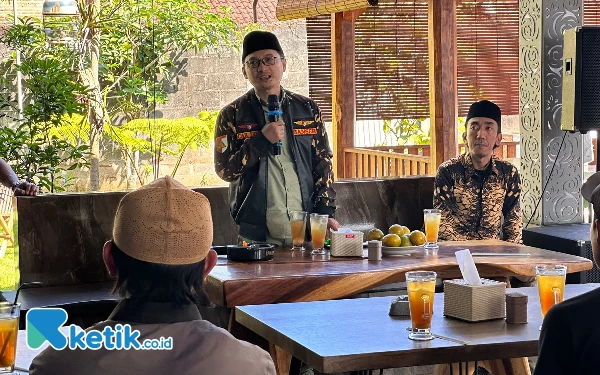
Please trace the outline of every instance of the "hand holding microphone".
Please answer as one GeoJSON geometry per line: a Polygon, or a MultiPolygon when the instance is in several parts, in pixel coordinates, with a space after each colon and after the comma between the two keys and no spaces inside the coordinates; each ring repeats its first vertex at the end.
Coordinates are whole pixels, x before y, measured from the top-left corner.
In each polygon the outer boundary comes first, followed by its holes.
{"type": "Polygon", "coordinates": [[[274,150],[275,153],[275,147],[277,143],[280,143],[280,140],[284,137],[285,133],[285,126],[283,121],[279,120],[279,121],[268,123],[262,130],[263,135],[266,137],[269,142],[273,144],[274,150]]]}
{"type": "Polygon", "coordinates": [[[263,128],[263,133],[267,139],[273,143],[273,149],[274,155],[280,155],[282,146],[281,139],[283,138],[285,129],[284,124],[280,119],[282,113],[280,109],[280,105],[278,95],[272,94],[268,96],[267,105],[268,111],[267,113],[269,124],[263,128]],[[267,132],[272,134],[268,134],[272,137],[268,137],[267,132]]]}

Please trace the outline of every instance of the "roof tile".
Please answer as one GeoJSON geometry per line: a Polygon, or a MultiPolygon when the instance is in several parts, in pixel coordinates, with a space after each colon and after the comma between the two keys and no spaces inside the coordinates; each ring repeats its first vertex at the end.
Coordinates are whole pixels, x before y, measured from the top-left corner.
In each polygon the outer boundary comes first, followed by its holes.
{"type": "MultiPolygon", "coordinates": [[[[215,9],[222,7],[231,7],[231,11],[230,16],[238,25],[243,26],[254,22],[253,11],[253,0],[208,0],[209,4],[215,9]]],[[[265,24],[277,22],[275,12],[277,0],[258,0],[257,5],[257,23],[265,24]]]]}

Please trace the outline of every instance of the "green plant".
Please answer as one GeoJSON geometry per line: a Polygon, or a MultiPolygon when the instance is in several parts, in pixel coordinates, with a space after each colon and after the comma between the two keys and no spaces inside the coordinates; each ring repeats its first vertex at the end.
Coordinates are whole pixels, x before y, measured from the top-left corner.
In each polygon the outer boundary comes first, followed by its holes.
{"type": "Polygon", "coordinates": [[[425,130],[423,128],[423,119],[400,119],[398,120],[384,120],[383,129],[386,134],[390,134],[396,138],[398,145],[414,145],[429,144],[431,140],[429,133],[429,129],[425,130]]]}
{"type": "Polygon", "coordinates": [[[187,149],[196,150],[199,146],[208,147],[212,139],[218,111],[213,112],[201,111],[197,117],[189,117],[178,119],[158,119],[152,120],[140,119],[132,120],[120,127],[112,126],[106,129],[106,134],[128,152],[125,157],[131,158],[131,152],[139,152],[151,155],[152,165],[141,168],[137,164],[133,166],[137,173],[140,184],[144,182],[144,173],[151,173],[156,180],[160,174],[160,163],[166,155],[177,155],[177,161],[171,175],[174,177],[179,167],[184,154],[187,149]]]}
{"type": "MultiPolygon", "coordinates": [[[[40,41],[35,30],[38,26],[34,20],[27,20],[9,30],[5,42],[14,47],[24,49],[22,64],[13,67],[10,58],[0,66],[1,81],[6,86],[10,85],[15,68],[25,76],[23,83],[25,102],[22,113],[12,119],[15,127],[0,127],[0,156],[6,159],[20,177],[37,183],[42,191],[63,191],[65,186],[69,185],[72,177],[69,171],[87,165],[88,145],[75,142],[70,142],[51,131],[61,126],[72,115],[85,113],[86,107],[81,99],[88,95],[89,89],[77,80],[77,76],[73,71],[72,67],[76,60],[74,52],[67,47],[61,46],[50,53],[44,49],[37,48],[40,41]],[[30,44],[36,48],[25,48],[30,44]]],[[[19,113],[16,104],[11,96],[4,96],[0,106],[13,109],[12,113],[19,113]]],[[[8,116],[7,112],[3,112],[0,116],[8,116]]]]}
{"type": "Polygon", "coordinates": [[[146,117],[156,103],[165,103],[168,91],[173,89],[173,82],[186,68],[188,59],[182,56],[187,51],[197,52],[206,48],[216,48],[220,43],[231,47],[238,38],[237,26],[227,15],[228,11],[224,9],[222,14],[213,13],[206,1],[168,0],[106,0],[103,4],[96,27],[100,30],[100,48],[101,52],[100,77],[102,92],[109,115],[125,114],[128,120],[146,117]]]}

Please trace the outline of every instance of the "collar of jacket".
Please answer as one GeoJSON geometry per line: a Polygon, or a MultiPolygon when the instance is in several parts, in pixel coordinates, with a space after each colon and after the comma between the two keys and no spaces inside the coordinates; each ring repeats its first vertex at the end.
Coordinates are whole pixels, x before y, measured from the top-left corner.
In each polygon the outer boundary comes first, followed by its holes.
{"type": "Polygon", "coordinates": [[[200,314],[196,305],[190,303],[185,305],[170,303],[148,302],[144,302],[126,298],[119,302],[107,320],[123,322],[143,324],[159,324],[184,322],[203,319],[200,314]]]}
{"type": "MultiPolygon", "coordinates": [[[[475,168],[474,168],[471,155],[467,152],[468,153],[460,155],[460,160],[462,164],[465,169],[465,175],[467,179],[469,179],[476,175],[475,168]]],[[[496,163],[498,160],[496,156],[492,153],[491,162],[492,168],[490,172],[498,176],[499,172],[497,168],[496,163]]]]}
{"type": "MultiPolygon", "coordinates": [[[[262,106],[263,110],[268,111],[268,103],[263,100],[263,99],[259,97],[254,88],[251,90],[254,95],[262,106]]],[[[283,105],[283,102],[287,100],[287,96],[286,91],[282,88],[284,87],[280,86],[280,95],[278,96],[280,103],[280,105],[283,105]]]]}

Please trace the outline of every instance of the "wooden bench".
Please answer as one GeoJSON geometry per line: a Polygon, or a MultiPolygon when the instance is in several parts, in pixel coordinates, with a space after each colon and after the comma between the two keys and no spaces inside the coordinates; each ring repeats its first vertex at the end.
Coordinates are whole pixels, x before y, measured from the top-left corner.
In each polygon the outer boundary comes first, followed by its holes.
{"type": "MultiPolygon", "coordinates": [[[[108,282],[112,281],[104,267],[101,252],[104,242],[111,239],[114,216],[118,203],[126,192],[109,192],[105,193],[48,194],[33,198],[20,196],[17,200],[19,220],[18,238],[21,282],[41,281],[46,286],[61,286],[108,282]]],[[[433,187],[433,176],[376,180],[352,180],[336,182],[337,200],[337,220],[344,226],[363,231],[376,227],[385,230],[394,223],[405,225],[412,229],[422,228],[423,222],[422,209],[432,207],[433,187]]],[[[211,204],[214,229],[214,245],[234,244],[237,240],[237,226],[230,217],[227,187],[209,187],[194,189],[206,195],[211,204]]]]}
{"type": "MultiPolygon", "coordinates": [[[[118,299],[116,295],[112,294],[113,283],[97,283],[95,284],[87,284],[51,287],[42,287],[38,288],[22,289],[19,295],[19,301],[21,304],[20,329],[25,329],[25,318],[27,311],[33,308],[48,307],[60,307],[67,311],[69,318],[65,325],[74,324],[84,327],[88,327],[97,322],[105,319],[115,307],[118,299]]],[[[15,297],[15,291],[11,291],[2,293],[4,298],[9,301],[13,301],[15,297]]]]}

